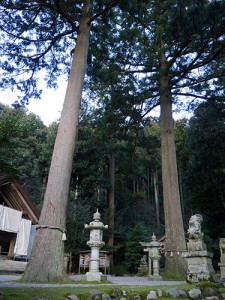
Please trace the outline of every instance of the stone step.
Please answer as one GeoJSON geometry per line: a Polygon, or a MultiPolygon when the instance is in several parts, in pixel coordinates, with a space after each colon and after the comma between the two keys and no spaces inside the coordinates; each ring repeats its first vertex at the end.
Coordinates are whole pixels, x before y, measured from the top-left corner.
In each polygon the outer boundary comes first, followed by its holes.
{"type": "Polygon", "coordinates": [[[25,268],[27,264],[27,262],[23,261],[17,261],[5,259],[0,259],[0,273],[20,273],[24,272],[25,268]]]}

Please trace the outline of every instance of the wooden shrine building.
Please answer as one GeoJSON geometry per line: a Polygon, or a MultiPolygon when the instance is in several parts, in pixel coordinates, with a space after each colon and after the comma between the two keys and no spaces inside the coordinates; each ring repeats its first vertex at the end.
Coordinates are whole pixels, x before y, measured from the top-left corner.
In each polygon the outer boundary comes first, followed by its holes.
{"type": "Polygon", "coordinates": [[[38,222],[39,218],[39,212],[31,200],[25,192],[19,182],[15,179],[7,179],[7,177],[0,175],[0,256],[6,256],[9,258],[15,258],[15,256],[19,256],[27,258],[28,253],[30,245],[31,239],[31,233],[33,230],[33,235],[35,235],[35,226],[38,222]]]}

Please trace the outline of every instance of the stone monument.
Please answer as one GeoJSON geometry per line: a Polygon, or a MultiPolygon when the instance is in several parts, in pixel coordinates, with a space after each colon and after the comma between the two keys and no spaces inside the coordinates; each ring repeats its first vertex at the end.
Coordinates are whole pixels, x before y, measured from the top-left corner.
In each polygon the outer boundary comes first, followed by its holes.
{"type": "Polygon", "coordinates": [[[203,220],[202,216],[200,214],[196,214],[191,217],[189,221],[188,238],[187,249],[188,251],[183,253],[183,257],[187,259],[188,268],[187,273],[187,282],[196,283],[202,281],[212,281],[217,282],[218,278],[216,277],[215,272],[212,265],[212,253],[207,251],[206,245],[203,241],[203,234],[201,230],[201,224],[203,220]]]}
{"type": "Polygon", "coordinates": [[[218,264],[220,268],[220,280],[221,282],[225,282],[225,238],[220,238],[219,242],[220,252],[220,263],[218,263],[218,264]]]}
{"type": "Polygon", "coordinates": [[[103,231],[104,229],[108,229],[108,225],[104,225],[100,220],[101,216],[97,209],[97,211],[93,216],[94,220],[88,224],[85,224],[85,229],[89,229],[90,231],[90,239],[87,243],[87,244],[91,249],[91,254],[89,266],[89,272],[82,276],[82,279],[88,281],[103,281],[107,280],[107,276],[102,274],[99,270],[99,251],[105,244],[106,243],[102,240],[103,236],[103,231]]]}
{"type": "Polygon", "coordinates": [[[159,260],[161,256],[159,250],[161,247],[160,243],[156,240],[156,237],[154,233],[153,233],[152,237],[152,241],[150,243],[142,242],[140,244],[145,247],[147,248],[143,250],[146,252],[148,252],[148,278],[151,280],[162,280],[162,278],[159,274],[159,260]]]}

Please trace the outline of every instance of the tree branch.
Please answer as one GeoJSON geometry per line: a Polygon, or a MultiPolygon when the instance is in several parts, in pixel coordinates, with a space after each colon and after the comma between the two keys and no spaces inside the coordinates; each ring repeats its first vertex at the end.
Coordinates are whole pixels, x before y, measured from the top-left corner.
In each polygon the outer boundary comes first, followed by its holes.
{"type": "Polygon", "coordinates": [[[62,9],[62,8],[60,4],[60,0],[55,0],[55,4],[58,11],[71,26],[73,29],[73,30],[77,32],[78,28],[74,23],[73,19],[72,21],[71,19],[62,9]]]}
{"type": "Polygon", "coordinates": [[[89,25],[96,19],[100,16],[106,13],[119,3],[121,0],[115,0],[111,2],[111,4],[104,9],[102,10],[98,13],[93,16],[92,17],[89,22],[89,25]]]}
{"type": "Polygon", "coordinates": [[[183,96],[195,98],[206,100],[209,98],[206,96],[202,96],[190,93],[184,93],[174,92],[171,94],[178,96],[183,96]]]}

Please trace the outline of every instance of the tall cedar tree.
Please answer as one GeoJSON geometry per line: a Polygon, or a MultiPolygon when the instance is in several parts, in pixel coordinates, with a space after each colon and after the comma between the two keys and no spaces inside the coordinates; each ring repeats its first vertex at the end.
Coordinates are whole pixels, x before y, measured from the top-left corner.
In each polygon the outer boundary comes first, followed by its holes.
{"type": "MultiPolygon", "coordinates": [[[[95,53],[93,60],[95,67],[92,80],[96,94],[99,86],[99,96],[104,98],[103,89],[106,95],[113,95],[116,91],[120,91],[120,96],[126,102],[141,109],[144,117],[155,105],[160,104],[161,144],[163,189],[166,239],[166,253],[172,252],[173,256],[166,255],[166,274],[176,276],[184,275],[185,268],[181,254],[186,248],[180,202],[175,145],[174,140],[174,128],[172,114],[172,104],[182,107],[183,102],[195,99],[207,99],[212,94],[217,95],[223,93],[220,86],[216,84],[225,77],[224,59],[225,55],[225,24],[224,13],[225,1],[209,1],[205,0],[197,1],[170,0],[166,1],[159,0],[155,1],[133,1],[123,2],[119,5],[122,13],[118,13],[116,18],[105,24],[108,31],[100,31],[106,42],[95,53]],[[98,58],[104,53],[101,60],[98,58]]],[[[96,43],[91,42],[94,48],[96,43]]]]}
{"type": "Polygon", "coordinates": [[[79,111],[85,73],[89,43],[90,23],[100,15],[116,5],[117,1],[94,2],[97,13],[94,17],[91,12],[92,0],[76,1],[62,1],[58,0],[52,1],[11,1],[5,0],[0,3],[1,24],[1,55],[7,59],[1,65],[4,76],[1,82],[2,87],[10,85],[15,86],[26,94],[23,100],[27,101],[32,96],[39,94],[35,73],[42,68],[46,68],[48,75],[47,80],[48,84],[54,84],[58,75],[62,73],[61,68],[67,63],[73,53],[73,57],[64,104],[53,153],[43,205],[32,253],[22,280],[39,282],[54,281],[66,281],[67,277],[64,266],[64,239],[67,205],[73,156],[75,145],[79,111]],[[75,41],[75,49],[70,53],[67,48],[71,46],[71,40],[75,41]]]}

